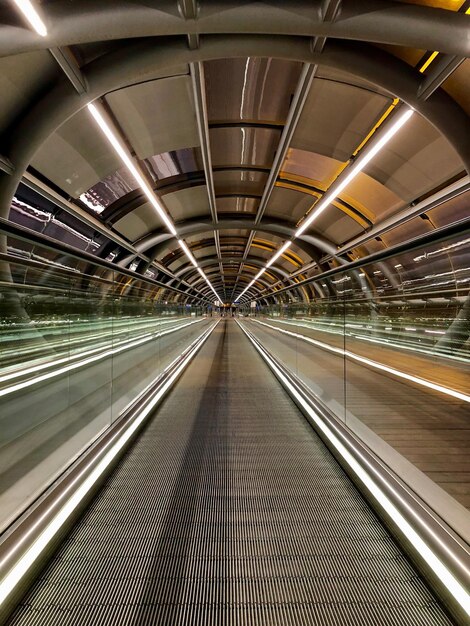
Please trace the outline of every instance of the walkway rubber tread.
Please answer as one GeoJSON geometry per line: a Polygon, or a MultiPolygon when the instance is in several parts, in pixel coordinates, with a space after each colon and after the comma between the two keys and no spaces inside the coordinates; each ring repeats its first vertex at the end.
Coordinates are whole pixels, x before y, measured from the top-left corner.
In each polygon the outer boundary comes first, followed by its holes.
{"type": "Polygon", "coordinates": [[[232,319],[221,322],[153,419],[112,475],[10,620],[10,626],[119,624],[123,626],[158,625],[321,625],[444,626],[452,623],[423,581],[271,373],[232,319]]]}

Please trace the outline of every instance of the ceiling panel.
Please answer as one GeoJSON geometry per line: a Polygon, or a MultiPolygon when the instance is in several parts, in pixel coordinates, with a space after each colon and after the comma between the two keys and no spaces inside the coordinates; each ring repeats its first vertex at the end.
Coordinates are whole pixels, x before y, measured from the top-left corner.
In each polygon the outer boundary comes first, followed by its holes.
{"type": "Polygon", "coordinates": [[[251,165],[269,168],[271,167],[281,134],[280,130],[264,128],[236,127],[210,128],[210,141],[212,161],[213,166],[238,165],[251,165]]]}
{"type": "Polygon", "coordinates": [[[291,147],[321,154],[342,161],[347,161],[391,102],[391,99],[364,89],[342,83],[316,78],[313,83],[291,143],[291,147]]]}
{"type": "Polygon", "coordinates": [[[339,245],[364,232],[363,228],[357,222],[337,208],[333,206],[329,206],[327,210],[322,213],[313,223],[311,229],[313,233],[319,234],[335,244],[339,245]]]}
{"type": "Polygon", "coordinates": [[[173,221],[180,222],[192,217],[202,216],[206,217],[210,216],[207,189],[208,188],[204,185],[182,189],[172,193],[164,194],[163,200],[172,217],[173,221]]]}
{"type": "Polygon", "coordinates": [[[217,198],[216,201],[218,213],[245,213],[255,215],[259,204],[259,199],[236,197],[231,198],[228,197],[224,198],[217,198]]]}
{"type": "Polygon", "coordinates": [[[203,170],[203,166],[201,150],[198,146],[195,148],[188,148],[167,152],[149,157],[145,161],[154,180],[161,180],[170,177],[203,170]]]}
{"type": "Polygon", "coordinates": [[[470,115],[470,91],[469,87],[470,81],[470,59],[466,59],[450,76],[443,84],[443,89],[465,110],[468,115],[470,115]]]}
{"type": "Polygon", "coordinates": [[[432,210],[427,212],[427,215],[431,221],[436,227],[440,227],[461,220],[468,218],[469,214],[470,200],[470,192],[462,194],[448,202],[444,203],[432,210]]]}
{"type": "Polygon", "coordinates": [[[340,161],[317,153],[291,148],[289,148],[287,155],[282,167],[281,177],[285,174],[291,174],[313,184],[314,186],[318,185],[322,189],[326,189],[331,183],[337,175],[342,165],[340,161]]]}
{"type": "Polygon", "coordinates": [[[184,148],[188,148],[200,145],[197,127],[192,91],[191,80],[189,76],[178,76],[139,84],[107,94],[106,99],[120,126],[139,157],[143,159],[151,156],[184,148]]]}
{"type": "Polygon", "coordinates": [[[121,168],[109,175],[97,183],[84,193],[80,195],[80,200],[92,211],[99,214],[115,201],[137,188],[137,184],[134,178],[126,168],[121,168]]]}
{"type": "Polygon", "coordinates": [[[389,247],[393,245],[413,238],[433,230],[432,225],[428,220],[424,220],[418,217],[383,234],[381,237],[386,246],[389,247]]]}
{"type": "Polygon", "coordinates": [[[243,120],[262,121],[284,124],[290,107],[291,97],[295,90],[303,64],[277,59],[253,58],[245,59],[223,59],[206,62],[204,64],[208,115],[209,121],[243,120]]]}
{"type": "Polygon", "coordinates": [[[161,228],[163,224],[155,210],[151,204],[147,202],[126,215],[114,224],[113,228],[131,241],[135,241],[147,234],[161,228]]]}
{"type": "Polygon", "coordinates": [[[53,134],[49,137],[36,154],[32,161],[32,166],[52,182],[65,191],[67,195],[77,198],[111,173],[115,172],[122,166],[120,161],[102,134],[97,128],[87,110],[82,110],[65,123],[53,134]]]}
{"type": "Polygon", "coordinates": [[[345,190],[341,193],[340,198],[345,202],[358,209],[365,217],[374,222],[378,219],[383,219],[408,205],[400,197],[391,190],[366,174],[361,172],[349,184],[345,190]]]}
{"type": "Polygon", "coordinates": [[[425,193],[434,189],[460,172],[464,169],[459,157],[446,139],[425,120],[416,113],[408,122],[405,129],[395,135],[363,171],[383,184],[399,197],[408,202],[414,200],[425,193]]]}
{"type": "Polygon", "coordinates": [[[267,180],[268,174],[254,171],[225,171],[221,172],[215,171],[213,175],[216,195],[236,195],[240,194],[245,195],[262,195],[267,180]]]}
{"type": "Polygon", "coordinates": [[[286,220],[291,221],[293,225],[307,212],[316,200],[314,196],[298,191],[287,189],[281,187],[275,186],[270,199],[265,215],[267,217],[274,217],[286,220]]]}

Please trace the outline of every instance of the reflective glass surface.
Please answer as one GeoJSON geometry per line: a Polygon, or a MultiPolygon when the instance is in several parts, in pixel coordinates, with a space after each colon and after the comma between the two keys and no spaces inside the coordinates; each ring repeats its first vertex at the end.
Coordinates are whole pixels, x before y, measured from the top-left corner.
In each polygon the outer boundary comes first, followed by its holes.
{"type": "MultiPolygon", "coordinates": [[[[47,251],[37,249],[28,258],[0,259],[0,523],[2,529],[14,520],[85,448],[89,446],[188,345],[207,328],[208,321],[199,307],[166,303],[161,299],[159,287],[115,272],[95,269],[95,275],[79,273],[76,260],[66,258],[51,263],[47,251]]],[[[17,249],[11,241],[10,250],[17,249]]]]}
{"type": "Polygon", "coordinates": [[[417,468],[465,506],[470,508],[469,466],[470,432],[469,422],[470,392],[470,238],[462,236],[352,270],[317,278],[316,300],[303,304],[289,292],[281,304],[245,310],[250,328],[276,356],[310,387],[318,398],[383,458],[392,463],[401,463],[406,478],[417,468]]]}

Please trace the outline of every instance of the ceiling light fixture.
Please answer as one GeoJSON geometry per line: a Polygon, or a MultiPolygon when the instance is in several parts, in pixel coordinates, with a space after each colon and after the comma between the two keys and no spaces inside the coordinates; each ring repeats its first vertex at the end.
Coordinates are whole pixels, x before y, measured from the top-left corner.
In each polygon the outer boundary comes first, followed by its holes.
{"type": "Polygon", "coordinates": [[[30,0],[14,0],[15,3],[27,20],[32,27],[40,36],[45,37],[47,36],[47,29],[44,23],[33,5],[30,0]]]}
{"type": "Polygon", "coordinates": [[[277,252],[268,262],[256,275],[243,291],[241,293],[234,302],[234,304],[238,303],[240,299],[248,290],[266,271],[285,251],[291,244],[291,241],[286,241],[283,245],[277,252]]]}
{"type": "Polygon", "coordinates": [[[159,200],[147,182],[137,168],[119,139],[110,126],[106,121],[103,116],[94,104],[91,103],[87,105],[89,111],[123,163],[135,179],[149,201],[156,210],[160,217],[171,234],[177,236],[176,230],[159,200]]]}
{"type": "Polygon", "coordinates": [[[168,230],[173,236],[177,238],[178,243],[193,266],[197,268],[199,272],[216,296],[219,301],[222,301],[203,271],[199,268],[195,258],[184,241],[178,238],[177,232],[175,227],[158,197],[139,171],[122,142],[112,128],[98,109],[93,103],[89,103],[87,107],[90,113],[109,142],[125,166],[134,178],[151,204],[156,210],[168,230]]]}
{"type": "Polygon", "coordinates": [[[361,157],[359,157],[357,163],[352,166],[346,176],[336,184],[332,188],[325,196],[308,218],[304,221],[295,233],[295,237],[299,237],[312,223],[368,164],[385,146],[406,123],[414,113],[414,109],[407,109],[400,114],[396,120],[377,142],[361,157]]]}
{"type": "Polygon", "coordinates": [[[265,267],[268,268],[288,249],[292,242],[287,240],[284,244],[278,251],[268,262],[265,267]]]}
{"type": "Polygon", "coordinates": [[[195,258],[184,241],[178,238],[178,242],[180,246],[194,267],[198,268],[198,264],[195,258]]]}
{"type": "MultiPolygon", "coordinates": [[[[314,211],[307,217],[294,234],[293,240],[302,235],[305,231],[313,222],[349,184],[365,167],[385,146],[406,123],[412,117],[414,110],[407,107],[391,125],[389,129],[367,150],[363,154],[359,156],[356,163],[350,166],[349,170],[343,170],[347,173],[344,177],[331,187],[329,192],[324,195],[322,200],[315,207],[314,211]]],[[[268,262],[265,267],[245,289],[241,293],[236,299],[234,303],[238,303],[240,299],[266,269],[270,267],[284,252],[291,245],[292,241],[288,241],[281,248],[268,262]]]]}

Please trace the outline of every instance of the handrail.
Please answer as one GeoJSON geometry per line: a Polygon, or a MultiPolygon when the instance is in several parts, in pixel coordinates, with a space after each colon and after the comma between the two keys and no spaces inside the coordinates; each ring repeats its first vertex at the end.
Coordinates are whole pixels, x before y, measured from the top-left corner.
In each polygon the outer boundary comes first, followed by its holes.
{"type": "Polygon", "coordinates": [[[282,288],[267,294],[261,293],[252,299],[257,301],[273,295],[277,296],[282,293],[291,291],[303,286],[340,274],[356,269],[360,269],[365,266],[374,263],[380,262],[392,257],[397,256],[406,252],[411,252],[432,244],[438,243],[445,240],[458,235],[464,236],[470,233],[470,218],[465,218],[436,230],[398,244],[380,251],[372,253],[366,256],[338,267],[332,268],[321,273],[298,282],[293,285],[282,288]]]}
{"type": "MultiPolygon", "coordinates": [[[[162,282],[142,275],[129,269],[116,266],[113,262],[107,261],[103,259],[99,259],[93,254],[71,247],[60,241],[26,227],[20,226],[4,218],[0,218],[0,232],[13,238],[33,244],[52,251],[61,253],[65,255],[104,269],[110,270],[118,274],[124,275],[138,281],[144,282],[150,285],[160,287],[187,297],[192,297],[199,301],[208,302],[207,298],[197,290],[193,288],[192,289],[197,295],[191,293],[168,285],[162,282]]],[[[21,261],[19,256],[16,262],[21,261]]]]}

